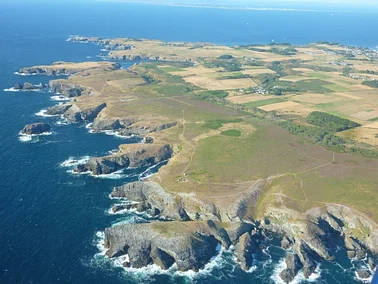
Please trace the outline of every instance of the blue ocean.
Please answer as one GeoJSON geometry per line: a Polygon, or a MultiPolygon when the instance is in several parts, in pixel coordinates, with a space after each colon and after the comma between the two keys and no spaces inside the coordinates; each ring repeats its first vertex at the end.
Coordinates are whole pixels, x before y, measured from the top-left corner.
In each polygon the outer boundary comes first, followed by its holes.
{"type": "MultiPolygon", "coordinates": [[[[264,260],[256,263],[249,273],[241,271],[230,252],[223,250],[198,274],[190,273],[164,272],[152,267],[140,270],[124,269],[104,258],[101,249],[101,241],[103,229],[119,222],[147,222],[149,217],[131,212],[115,215],[109,214],[109,209],[117,201],[109,199],[109,194],[114,186],[139,179],[154,173],[159,168],[134,170],[104,178],[70,174],[67,165],[71,161],[102,155],[117,148],[121,143],[139,143],[138,139],[123,139],[110,135],[89,133],[84,124],[66,124],[58,119],[38,116],[41,110],[57,103],[49,92],[11,92],[6,90],[18,82],[46,83],[53,78],[41,76],[22,77],[14,73],[22,67],[51,63],[57,61],[78,61],[101,60],[97,55],[101,53],[99,45],[79,44],[65,41],[71,35],[148,38],[172,41],[203,41],[229,45],[256,43],[287,42],[302,44],[323,40],[375,48],[378,44],[378,38],[374,36],[378,25],[377,14],[370,12],[337,12],[258,11],[192,8],[131,4],[92,2],[92,4],[29,4],[0,4],[0,224],[0,283],[221,283],[279,283],[278,274],[282,266],[285,253],[273,239],[264,251],[264,260]],[[25,124],[43,121],[52,124],[53,134],[29,141],[20,141],[19,132],[25,124]]],[[[309,281],[297,277],[297,283],[361,283],[355,276],[354,267],[361,264],[342,259],[335,263],[322,263],[309,281]]],[[[121,62],[125,69],[135,62],[121,62]]]]}

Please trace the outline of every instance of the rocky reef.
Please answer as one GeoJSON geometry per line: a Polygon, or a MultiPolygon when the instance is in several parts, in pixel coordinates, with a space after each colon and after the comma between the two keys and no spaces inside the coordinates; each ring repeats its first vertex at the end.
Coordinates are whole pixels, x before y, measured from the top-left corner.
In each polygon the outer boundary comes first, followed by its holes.
{"type": "Polygon", "coordinates": [[[28,135],[39,135],[50,132],[51,130],[51,128],[49,124],[45,123],[34,123],[26,125],[21,131],[21,134],[28,135]]]}
{"type": "Polygon", "coordinates": [[[42,82],[37,85],[34,85],[28,82],[24,82],[22,85],[22,83],[18,83],[14,85],[13,89],[19,91],[29,91],[42,90],[46,88],[46,85],[43,83],[42,82]]]}

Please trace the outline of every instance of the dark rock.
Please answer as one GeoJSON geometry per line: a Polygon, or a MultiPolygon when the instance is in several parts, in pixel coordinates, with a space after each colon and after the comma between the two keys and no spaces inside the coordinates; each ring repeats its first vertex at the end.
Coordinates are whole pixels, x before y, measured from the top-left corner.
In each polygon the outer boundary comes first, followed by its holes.
{"type": "Polygon", "coordinates": [[[117,130],[125,127],[121,124],[119,119],[96,119],[93,124],[92,127],[93,130],[96,131],[117,130]]]}
{"type": "Polygon", "coordinates": [[[251,236],[251,234],[247,232],[248,233],[244,233],[239,239],[239,242],[236,244],[235,249],[235,254],[237,258],[237,259],[241,264],[242,269],[247,270],[249,270],[252,265],[253,257],[252,258],[253,248],[253,242],[251,236]]]}
{"type": "Polygon", "coordinates": [[[81,115],[82,120],[85,121],[93,121],[103,109],[107,107],[106,103],[103,103],[99,105],[94,107],[82,110],[81,115]]]}
{"type": "Polygon", "coordinates": [[[370,269],[373,271],[376,269],[376,264],[373,258],[369,257],[368,260],[368,264],[370,269]]]}
{"type": "Polygon", "coordinates": [[[20,83],[16,83],[18,84],[15,84],[13,88],[16,90],[22,90],[23,89],[23,85],[20,83]]]}
{"type": "Polygon", "coordinates": [[[46,114],[49,115],[55,116],[56,115],[61,115],[65,113],[68,109],[72,107],[72,105],[68,104],[61,104],[63,105],[59,105],[53,106],[47,109],[46,114]]]}
{"type": "Polygon", "coordinates": [[[365,251],[361,249],[362,250],[356,250],[356,258],[359,260],[361,260],[365,258],[366,257],[366,253],[365,251]]]}
{"type": "Polygon", "coordinates": [[[289,283],[293,281],[295,277],[298,273],[301,268],[302,268],[302,264],[297,254],[289,254],[286,258],[285,260],[287,268],[280,273],[280,276],[282,280],[286,283],[289,283]]]}
{"type": "Polygon", "coordinates": [[[369,270],[359,270],[358,269],[357,274],[360,279],[367,279],[371,277],[371,274],[369,270]]]}
{"type": "Polygon", "coordinates": [[[105,247],[108,249],[106,253],[107,257],[115,257],[127,254],[129,255],[131,267],[138,268],[154,263],[163,268],[167,268],[176,262],[178,270],[183,271],[192,270],[197,271],[205,265],[216,253],[216,249],[218,242],[214,236],[202,232],[207,230],[202,223],[193,222],[189,225],[181,222],[161,222],[157,223],[137,224],[124,224],[112,227],[105,230],[105,247]]]}
{"type": "Polygon", "coordinates": [[[34,123],[32,124],[26,125],[21,132],[22,134],[31,135],[39,135],[45,133],[47,133],[51,131],[50,125],[45,123],[34,123]]]}
{"type": "Polygon", "coordinates": [[[190,219],[190,218],[186,212],[185,209],[180,206],[179,205],[178,212],[179,216],[181,221],[189,221],[190,219]]]}
{"type": "Polygon", "coordinates": [[[77,105],[73,105],[64,113],[64,117],[69,120],[73,122],[93,121],[98,115],[106,106],[106,105],[107,104],[103,103],[97,106],[83,109],[80,109],[77,105]]]}
{"type": "Polygon", "coordinates": [[[286,250],[290,248],[292,246],[292,242],[288,237],[284,236],[281,242],[281,247],[286,250]]]}
{"type": "Polygon", "coordinates": [[[120,154],[113,155],[99,158],[92,158],[86,163],[84,168],[74,168],[74,172],[91,171],[95,175],[110,174],[122,169],[129,167],[135,168],[140,167],[149,166],[164,161],[168,159],[173,156],[173,151],[170,145],[139,145],[135,144],[130,146],[130,151],[120,154]]]}
{"type": "Polygon", "coordinates": [[[163,130],[168,129],[177,125],[177,122],[172,122],[174,123],[169,123],[163,124],[155,128],[151,129],[150,133],[151,132],[158,132],[163,130]]]}
{"type": "Polygon", "coordinates": [[[159,209],[155,207],[154,206],[151,210],[150,214],[152,217],[156,217],[157,216],[161,214],[159,213],[161,213],[159,209]]]}
{"type": "Polygon", "coordinates": [[[135,202],[149,204],[149,207],[155,210],[158,210],[161,215],[167,218],[178,220],[182,218],[178,211],[181,205],[177,199],[171,194],[165,191],[158,183],[152,182],[132,182],[119,187],[114,188],[113,192],[111,193],[111,197],[120,198],[126,198],[135,202]]]}
{"type": "Polygon", "coordinates": [[[34,90],[38,88],[33,85],[33,84],[26,82],[25,82],[23,86],[23,90],[34,90]]]}
{"type": "Polygon", "coordinates": [[[303,266],[303,272],[305,277],[308,278],[311,274],[315,272],[317,265],[317,264],[313,258],[313,253],[309,247],[308,246],[308,245],[302,242],[299,247],[300,248],[295,250],[298,251],[298,255],[303,266]]]}
{"type": "Polygon", "coordinates": [[[112,207],[112,212],[115,213],[116,213],[123,210],[129,210],[137,207],[137,204],[136,204],[130,203],[132,204],[117,204],[113,206],[112,207]]]}
{"type": "Polygon", "coordinates": [[[161,268],[165,270],[168,269],[175,263],[175,259],[170,255],[164,251],[155,246],[151,249],[151,257],[153,260],[153,262],[161,268]]]}
{"type": "Polygon", "coordinates": [[[40,89],[45,89],[47,86],[42,82],[40,82],[38,86],[40,89]]]}
{"type": "Polygon", "coordinates": [[[154,139],[152,137],[148,136],[144,138],[144,143],[148,144],[152,144],[154,141],[154,139]]]}
{"type": "Polygon", "coordinates": [[[348,249],[347,254],[348,258],[351,259],[355,258],[356,257],[356,253],[353,249],[353,251],[349,251],[348,249]]]}

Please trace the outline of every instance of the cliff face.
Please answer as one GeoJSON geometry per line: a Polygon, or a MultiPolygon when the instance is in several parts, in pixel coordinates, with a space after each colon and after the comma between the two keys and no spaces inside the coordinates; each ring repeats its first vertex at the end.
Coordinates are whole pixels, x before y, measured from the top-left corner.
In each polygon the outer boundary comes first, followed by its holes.
{"type": "Polygon", "coordinates": [[[120,69],[120,64],[112,62],[84,62],[80,63],[64,62],[55,62],[51,65],[41,66],[36,66],[21,68],[19,71],[20,74],[31,75],[46,75],[51,76],[72,75],[84,71],[88,72],[89,71],[97,70],[106,71],[110,71],[120,69]]]}
{"type": "Polygon", "coordinates": [[[173,155],[173,151],[170,145],[163,145],[148,144],[144,145],[130,145],[129,149],[120,152],[114,155],[103,157],[90,159],[87,163],[83,165],[79,165],[74,168],[74,172],[90,172],[95,175],[110,174],[122,169],[130,167],[133,168],[149,166],[155,164],[159,163],[168,159],[173,155]]]}
{"type": "MultiPolygon", "coordinates": [[[[111,196],[115,198],[124,198],[137,202],[133,207],[140,211],[146,211],[175,221],[165,222],[159,230],[155,230],[161,223],[144,224],[141,228],[154,231],[147,238],[139,231],[139,225],[131,224],[107,229],[106,245],[109,250],[107,255],[111,257],[127,254],[130,248],[135,246],[143,249],[144,263],[154,263],[164,268],[169,267],[168,263],[179,262],[184,262],[180,269],[197,269],[203,266],[207,257],[195,260],[202,265],[196,266],[185,262],[188,252],[176,249],[173,244],[184,244],[192,251],[198,250],[197,254],[203,252],[202,248],[206,250],[205,256],[210,256],[214,248],[207,243],[202,247],[192,246],[191,236],[199,234],[203,237],[213,236],[218,243],[227,249],[231,244],[235,246],[234,252],[237,259],[243,269],[247,270],[251,267],[254,254],[259,253],[264,246],[264,239],[266,234],[273,234],[282,238],[282,248],[290,250],[286,258],[286,269],[279,274],[286,283],[290,283],[301,269],[306,277],[310,277],[315,271],[319,262],[334,260],[336,248],[343,248],[347,257],[362,259],[367,257],[373,269],[378,246],[378,233],[374,225],[361,216],[356,215],[347,208],[342,206],[330,205],[320,208],[313,209],[304,215],[294,211],[274,208],[269,211],[264,219],[259,221],[244,220],[241,214],[238,220],[222,222],[221,217],[226,214],[220,212],[222,208],[215,208],[212,215],[209,210],[203,212],[199,209],[208,207],[194,198],[189,200],[168,192],[161,186],[153,181],[130,183],[114,189],[111,196]],[[175,228],[182,225],[192,229],[180,230],[180,240],[176,239],[175,228]],[[198,208],[201,217],[208,221],[189,221],[196,219],[196,212],[192,208],[198,208]],[[171,260],[166,263],[154,255],[162,255],[171,260]],[[130,236],[130,231],[137,235],[130,236]],[[150,238],[157,241],[158,246],[150,238]],[[208,220],[212,218],[219,221],[208,220]],[[193,226],[190,224],[202,224],[193,226]],[[143,246],[144,242],[149,245],[143,246]]],[[[252,204],[250,198],[255,200],[256,192],[260,192],[263,187],[263,181],[255,183],[249,192],[245,193],[246,202],[241,208],[252,204]]]]}
{"type": "Polygon", "coordinates": [[[229,235],[235,235],[240,230],[240,226],[235,226],[235,224],[229,224],[226,229],[222,223],[209,221],[197,221],[181,222],[174,221],[170,222],[163,222],[143,224],[127,224],[114,226],[105,230],[105,247],[108,249],[106,255],[112,258],[128,254],[130,260],[123,266],[131,266],[137,268],[145,266],[153,263],[166,270],[175,263],[178,269],[182,271],[192,270],[197,271],[210,261],[211,258],[217,254],[216,249],[218,245],[222,245],[228,248],[232,243],[229,235]]]}
{"type": "Polygon", "coordinates": [[[273,209],[268,213],[262,225],[265,230],[283,235],[290,244],[282,246],[288,247],[292,246],[294,256],[289,255],[286,261],[292,264],[281,275],[284,280],[288,283],[290,279],[298,273],[298,267],[303,267],[304,277],[309,277],[315,270],[319,261],[333,261],[335,257],[336,248],[342,248],[346,255],[350,258],[364,259],[366,257],[372,262],[378,251],[378,232],[376,225],[363,216],[358,214],[348,207],[339,205],[328,205],[321,208],[315,208],[305,214],[306,219],[300,218],[298,213],[292,211],[273,209]]]}

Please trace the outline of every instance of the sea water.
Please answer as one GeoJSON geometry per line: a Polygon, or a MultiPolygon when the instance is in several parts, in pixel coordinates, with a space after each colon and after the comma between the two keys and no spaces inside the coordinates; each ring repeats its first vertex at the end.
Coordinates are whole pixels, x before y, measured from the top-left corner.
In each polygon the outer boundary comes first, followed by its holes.
{"type": "MultiPolygon", "coordinates": [[[[75,34],[106,37],[138,37],[177,41],[204,41],[230,45],[254,43],[289,42],[300,44],[324,40],[371,47],[378,45],[378,40],[372,36],[378,24],[378,17],[370,13],[259,11],[243,11],[154,6],[131,4],[93,3],[89,6],[82,4],[0,4],[0,170],[0,283],[191,283],[279,283],[278,275],[285,267],[283,260],[286,253],[273,241],[269,243],[261,256],[257,257],[251,270],[247,272],[241,270],[230,250],[221,249],[208,265],[198,273],[190,272],[179,272],[173,267],[165,272],[153,265],[140,270],[120,268],[120,260],[109,261],[105,258],[102,242],[104,229],[120,222],[132,223],[149,222],[150,216],[132,211],[109,215],[109,207],[121,201],[108,198],[112,188],[153,174],[158,168],[133,169],[105,178],[95,178],[89,175],[73,175],[70,171],[75,164],[81,163],[91,157],[106,155],[109,151],[113,151],[122,143],[135,143],[139,140],[111,135],[90,133],[85,125],[69,123],[57,117],[45,117],[43,110],[59,102],[59,95],[46,92],[12,92],[12,87],[16,82],[46,83],[54,77],[40,76],[21,76],[15,73],[22,67],[43,64],[50,64],[55,61],[74,61],[102,60],[97,55],[101,53],[100,46],[67,42],[68,37],[75,34]],[[25,124],[41,121],[51,123],[53,131],[51,135],[32,137],[20,137],[19,132],[25,124]]],[[[311,280],[304,280],[302,273],[297,276],[296,283],[360,283],[355,276],[355,268],[366,264],[351,262],[345,258],[336,263],[321,263],[311,280]]],[[[134,62],[123,62],[124,69],[134,62]]]]}

